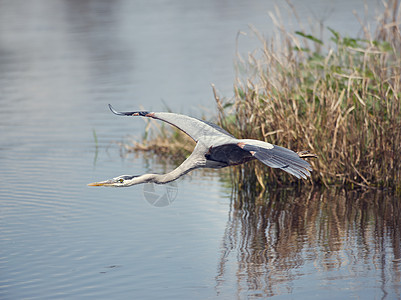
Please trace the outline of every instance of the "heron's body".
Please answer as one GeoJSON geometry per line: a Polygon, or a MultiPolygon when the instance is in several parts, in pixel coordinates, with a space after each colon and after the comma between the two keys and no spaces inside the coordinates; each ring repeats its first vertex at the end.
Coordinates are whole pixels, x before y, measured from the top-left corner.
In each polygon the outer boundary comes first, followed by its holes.
{"type": "Polygon", "coordinates": [[[109,105],[111,111],[117,115],[130,116],[138,116],[149,117],[161,120],[174,126],[181,130],[191,137],[197,143],[192,153],[182,164],[172,171],[166,174],[147,174],[138,176],[124,175],[109,180],[88,184],[92,186],[113,186],[118,187],[129,186],[141,183],[152,182],[161,184],[173,181],[192,170],[198,168],[221,168],[233,165],[238,165],[256,159],[273,168],[279,168],[299,178],[305,178],[310,175],[311,167],[309,163],[304,160],[296,153],[291,150],[265,142],[251,139],[237,139],[229,133],[215,124],[187,116],[173,113],[157,112],[146,112],[142,111],[132,112],[117,112],[109,105]]]}

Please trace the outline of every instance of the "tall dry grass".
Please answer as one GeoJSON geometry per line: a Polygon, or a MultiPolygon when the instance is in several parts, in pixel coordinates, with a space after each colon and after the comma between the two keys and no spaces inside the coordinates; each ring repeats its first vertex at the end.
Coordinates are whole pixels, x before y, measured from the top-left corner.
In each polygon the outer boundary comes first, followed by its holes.
{"type": "MultiPolygon", "coordinates": [[[[296,151],[309,150],[318,155],[319,159],[310,161],[314,170],[312,176],[313,183],[326,185],[335,184],[354,186],[389,187],[401,190],[401,42],[399,1],[387,2],[384,14],[378,17],[375,32],[371,33],[369,25],[362,25],[363,36],[358,38],[344,37],[331,28],[326,28],[322,34],[329,34],[330,40],[326,42],[305,30],[294,32],[288,31],[276,21],[277,35],[268,40],[261,37],[262,48],[252,53],[245,59],[239,56],[237,65],[240,71],[234,88],[235,94],[232,99],[222,99],[215,93],[218,108],[220,125],[239,138],[250,138],[262,140],[290,148],[296,151]]],[[[255,183],[262,191],[265,185],[288,184],[294,180],[283,172],[278,172],[259,164],[251,163],[236,167],[233,173],[234,179],[239,188],[255,188],[255,183]]]]}

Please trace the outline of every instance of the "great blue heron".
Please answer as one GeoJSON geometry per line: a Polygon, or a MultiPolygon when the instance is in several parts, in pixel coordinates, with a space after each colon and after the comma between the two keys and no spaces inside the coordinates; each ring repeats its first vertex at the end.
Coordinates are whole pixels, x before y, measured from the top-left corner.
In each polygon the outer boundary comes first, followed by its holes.
{"type": "Polygon", "coordinates": [[[115,114],[121,116],[136,116],[149,117],[167,122],[181,130],[191,137],[197,143],[191,155],[179,166],[171,172],[164,174],[146,174],[138,176],[128,175],[122,175],[106,181],[96,182],[88,184],[90,186],[101,186],[124,187],[150,182],[160,184],[168,183],[197,168],[221,168],[244,163],[256,159],[270,167],[281,169],[297,177],[306,179],[312,169],[310,164],[300,157],[313,157],[313,154],[307,155],[298,154],[291,150],[262,141],[250,139],[237,139],[232,135],[220,127],[212,123],[184,115],[174,113],[138,111],[130,112],[118,112],[109,104],[110,110],[115,114]]]}

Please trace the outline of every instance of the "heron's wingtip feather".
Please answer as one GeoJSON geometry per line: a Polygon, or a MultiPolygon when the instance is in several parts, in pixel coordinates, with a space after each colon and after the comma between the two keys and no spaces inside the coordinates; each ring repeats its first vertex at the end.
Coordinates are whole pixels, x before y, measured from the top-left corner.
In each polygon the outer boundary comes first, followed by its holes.
{"type": "Polygon", "coordinates": [[[111,104],[108,104],[108,106],[112,113],[116,114],[117,115],[123,115],[117,111],[113,108],[111,104]]]}
{"type": "Polygon", "coordinates": [[[242,148],[245,150],[253,152],[253,156],[263,163],[273,168],[279,168],[288,173],[300,179],[301,178],[306,179],[311,176],[312,167],[308,162],[304,160],[296,153],[289,149],[274,145],[266,148],[259,142],[252,144],[252,141],[247,141],[242,148]]]}

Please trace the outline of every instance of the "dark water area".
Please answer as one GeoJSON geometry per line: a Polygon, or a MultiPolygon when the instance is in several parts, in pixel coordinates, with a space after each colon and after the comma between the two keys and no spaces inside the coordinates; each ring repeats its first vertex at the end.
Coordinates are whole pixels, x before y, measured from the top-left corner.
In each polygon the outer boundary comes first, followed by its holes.
{"type": "MultiPolygon", "coordinates": [[[[130,137],[141,139],[146,123],[141,119],[116,117],[108,111],[107,104],[111,103],[119,110],[144,109],[164,112],[166,108],[198,117],[214,115],[215,106],[210,84],[214,83],[223,96],[231,97],[235,73],[234,64],[237,32],[242,30],[239,46],[241,51],[250,51],[258,44],[248,25],[253,24],[268,37],[273,27],[267,13],[275,8],[271,1],[224,2],[218,1],[71,1],[55,0],[19,1],[0,1],[0,299],[215,299],[294,298],[298,299],[345,298],[400,299],[400,199],[388,194],[335,191],[314,191],[306,184],[302,191],[280,190],[257,197],[232,192],[228,171],[203,170],[190,173],[171,186],[154,186],[142,185],[120,189],[87,187],[87,183],[122,175],[170,171],[173,165],[141,153],[123,155],[118,144],[130,137]]],[[[322,1],[305,1],[294,5],[304,20],[318,16],[340,32],[352,34],[359,32],[358,22],[352,15],[352,10],[363,11],[363,1],[337,1],[335,5],[322,1]]],[[[375,9],[381,6],[374,1],[367,1],[375,9]]],[[[282,18],[289,24],[295,24],[292,18],[282,18]]]]}
{"type": "Polygon", "coordinates": [[[241,195],[231,201],[231,209],[222,241],[223,249],[220,261],[217,290],[225,291],[226,282],[236,278],[235,287],[240,298],[251,298],[293,295],[298,298],[313,299],[341,299],[350,298],[373,299],[397,299],[401,292],[401,210],[400,199],[381,192],[365,191],[366,192],[334,190],[298,193],[292,190],[282,190],[256,199],[241,195]]]}

